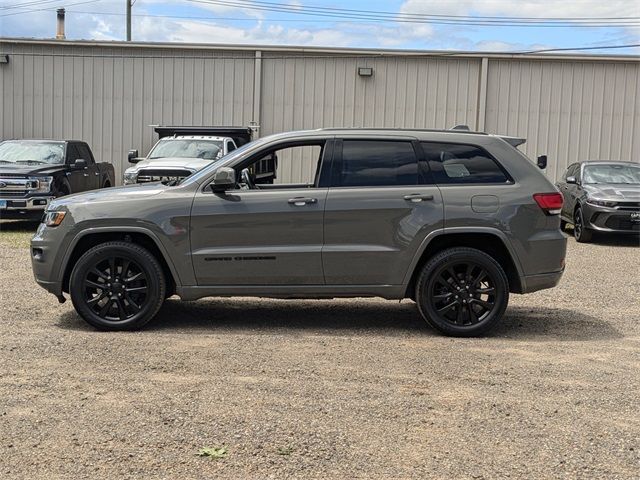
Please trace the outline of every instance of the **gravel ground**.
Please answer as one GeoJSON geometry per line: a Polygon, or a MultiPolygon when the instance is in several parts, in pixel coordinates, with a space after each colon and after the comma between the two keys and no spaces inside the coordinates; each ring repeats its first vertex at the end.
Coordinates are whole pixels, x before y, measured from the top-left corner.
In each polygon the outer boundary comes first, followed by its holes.
{"type": "Polygon", "coordinates": [[[188,303],[169,300],[156,321],[143,331],[131,333],[97,333],[86,326],[68,304],[60,305],[34,283],[21,227],[4,223],[0,230],[0,478],[137,478],[560,478],[640,478],[640,249],[636,240],[614,239],[581,246],[570,239],[567,271],[558,289],[513,298],[502,325],[487,339],[453,339],[439,336],[422,323],[413,303],[363,299],[327,301],[290,301],[247,299],[210,299],[188,303]],[[226,455],[219,459],[196,456],[201,447],[226,448],[226,455]]]}

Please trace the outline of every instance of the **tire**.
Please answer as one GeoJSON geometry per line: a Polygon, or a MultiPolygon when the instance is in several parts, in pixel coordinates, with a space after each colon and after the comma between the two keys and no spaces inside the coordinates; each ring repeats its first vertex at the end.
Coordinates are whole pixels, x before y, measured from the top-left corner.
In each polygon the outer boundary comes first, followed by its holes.
{"type": "Polygon", "coordinates": [[[442,251],[427,261],[421,272],[417,283],[415,296],[420,313],[430,326],[447,336],[470,337],[485,334],[500,321],[508,305],[509,293],[508,279],[503,269],[495,259],[480,250],[464,247],[457,247],[442,251]]]}
{"type": "Polygon", "coordinates": [[[581,207],[578,207],[574,214],[574,237],[577,242],[582,243],[586,243],[592,240],[593,232],[588,229],[584,226],[584,219],[581,207]]]}
{"type": "Polygon", "coordinates": [[[162,268],[156,257],[143,247],[129,242],[114,241],[97,245],[82,255],[75,265],[71,274],[69,287],[71,299],[78,314],[88,323],[98,329],[115,331],[122,330],[132,330],[140,328],[150,321],[157,313],[165,300],[166,282],[162,268]]]}

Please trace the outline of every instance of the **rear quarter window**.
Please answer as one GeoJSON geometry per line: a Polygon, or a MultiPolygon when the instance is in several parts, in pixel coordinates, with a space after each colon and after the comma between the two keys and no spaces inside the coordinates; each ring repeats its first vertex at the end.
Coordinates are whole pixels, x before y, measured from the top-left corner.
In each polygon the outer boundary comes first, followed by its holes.
{"type": "Polygon", "coordinates": [[[428,142],[421,142],[425,159],[428,163],[434,183],[441,184],[505,184],[512,181],[505,169],[487,152],[478,146],[463,144],[455,144],[428,142]]]}

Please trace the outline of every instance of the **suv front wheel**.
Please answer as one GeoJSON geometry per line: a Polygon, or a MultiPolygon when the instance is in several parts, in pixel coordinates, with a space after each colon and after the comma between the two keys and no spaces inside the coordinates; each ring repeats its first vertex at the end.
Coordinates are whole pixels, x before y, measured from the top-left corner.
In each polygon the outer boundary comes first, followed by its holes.
{"type": "Polygon", "coordinates": [[[131,330],[141,327],[154,317],[162,305],[165,298],[166,282],[162,268],[155,256],[143,247],[129,242],[114,241],[97,245],[82,255],[75,265],[71,274],[69,287],[71,299],[76,310],[90,325],[103,330],[131,330]]]}
{"type": "Polygon", "coordinates": [[[500,321],[508,304],[509,290],[507,277],[499,263],[486,253],[472,248],[457,247],[442,251],[427,261],[421,272],[416,288],[416,299],[420,313],[429,324],[438,331],[447,335],[465,337],[477,336],[486,333],[500,321]]]}

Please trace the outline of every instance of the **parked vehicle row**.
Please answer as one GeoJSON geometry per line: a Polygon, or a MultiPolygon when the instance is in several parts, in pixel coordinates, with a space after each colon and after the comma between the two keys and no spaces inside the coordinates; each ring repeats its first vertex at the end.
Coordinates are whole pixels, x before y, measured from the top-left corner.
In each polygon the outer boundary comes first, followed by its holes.
{"type": "Polygon", "coordinates": [[[562,196],[541,171],[509,142],[499,136],[459,131],[325,129],[274,135],[248,143],[186,178],[172,182],[132,185],[90,194],[58,199],[51,204],[32,242],[32,264],[37,282],[63,302],[68,292],[77,311],[91,326],[115,331],[142,327],[156,315],[166,297],[177,293],[184,301],[209,296],[259,296],[285,298],[318,298],[378,296],[390,299],[414,298],[425,320],[444,334],[464,336],[483,334],[499,322],[507,306],[510,293],[526,293],[555,286],[563,275],[567,237],[559,231],[562,196]],[[300,169],[307,177],[296,183],[276,183],[255,173],[260,162],[271,161],[278,177],[279,158],[313,163],[313,168],[300,169]]]}

